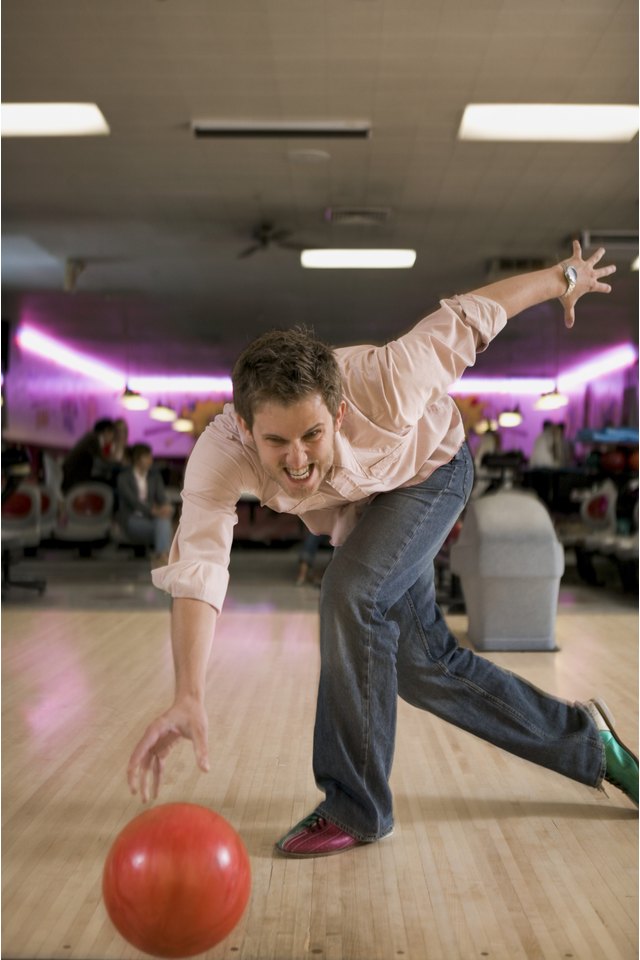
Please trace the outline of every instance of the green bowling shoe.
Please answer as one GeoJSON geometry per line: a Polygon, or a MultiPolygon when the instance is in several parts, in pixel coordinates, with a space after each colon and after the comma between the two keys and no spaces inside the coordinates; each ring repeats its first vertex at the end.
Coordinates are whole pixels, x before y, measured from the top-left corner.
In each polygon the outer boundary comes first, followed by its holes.
{"type": "Polygon", "coordinates": [[[601,700],[594,699],[587,702],[586,706],[597,727],[601,739],[604,745],[606,767],[604,779],[625,793],[638,806],[638,758],[619,738],[614,728],[614,721],[605,703],[601,700]]]}

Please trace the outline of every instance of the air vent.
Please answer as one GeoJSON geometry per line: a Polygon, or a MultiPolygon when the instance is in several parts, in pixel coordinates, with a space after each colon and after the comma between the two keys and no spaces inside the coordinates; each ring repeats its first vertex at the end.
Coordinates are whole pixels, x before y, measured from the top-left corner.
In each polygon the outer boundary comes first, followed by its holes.
{"type": "Polygon", "coordinates": [[[580,237],[581,246],[584,250],[602,247],[609,251],[627,251],[637,256],[639,239],[638,231],[628,230],[582,230],[580,237]]]}
{"type": "Polygon", "coordinates": [[[327,208],[324,215],[325,220],[337,225],[352,226],[376,226],[385,223],[389,218],[391,214],[391,209],[384,207],[351,207],[344,206],[327,208]]]}
{"type": "Polygon", "coordinates": [[[297,138],[310,139],[314,138],[327,139],[367,139],[371,132],[371,125],[369,121],[360,121],[352,120],[288,122],[254,121],[233,121],[214,119],[196,119],[190,124],[196,138],[297,138]]]}
{"type": "Polygon", "coordinates": [[[504,257],[494,257],[487,262],[486,274],[488,279],[492,280],[496,280],[504,277],[516,275],[542,269],[549,266],[556,261],[541,257],[526,256],[516,257],[504,257]]]}

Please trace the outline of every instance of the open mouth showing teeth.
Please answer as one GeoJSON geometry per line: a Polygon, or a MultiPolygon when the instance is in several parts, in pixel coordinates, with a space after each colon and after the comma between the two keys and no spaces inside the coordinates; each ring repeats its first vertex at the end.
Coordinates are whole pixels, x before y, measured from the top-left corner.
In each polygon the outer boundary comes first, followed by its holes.
{"type": "Polygon", "coordinates": [[[295,471],[288,469],[286,471],[289,477],[295,481],[300,481],[308,479],[311,473],[312,468],[311,464],[302,470],[295,471]]]}

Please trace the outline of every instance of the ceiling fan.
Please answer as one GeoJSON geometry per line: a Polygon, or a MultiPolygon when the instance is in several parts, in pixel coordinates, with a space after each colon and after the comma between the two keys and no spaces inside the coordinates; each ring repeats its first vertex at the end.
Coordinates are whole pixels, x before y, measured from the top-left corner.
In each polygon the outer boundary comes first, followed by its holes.
{"type": "Polygon", "coordinates": [[[285,249],[299,251],[307,249],[309,245],[289,240],[292,234],[290,230],[276,227],[272,221],[261,221],[252,231],[251,236],[253,241],[251,245],[240,252],[237,258],[247,258],[262,250],[266,250],[273,245],[285,249]]]}

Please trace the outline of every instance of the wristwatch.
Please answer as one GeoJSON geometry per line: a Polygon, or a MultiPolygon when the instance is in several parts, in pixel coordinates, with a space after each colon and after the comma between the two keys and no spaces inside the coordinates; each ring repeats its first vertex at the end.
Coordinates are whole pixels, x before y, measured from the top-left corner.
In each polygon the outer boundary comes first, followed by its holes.
{"type": "Polygon", "coordinates": [[[561,264],[562,269],[567,283],[567,287],[564,293],[561,295],[560,299],[563,299],[572,293],[577,283],[577,272],[575,267],[567,264],[561,264]]]}

